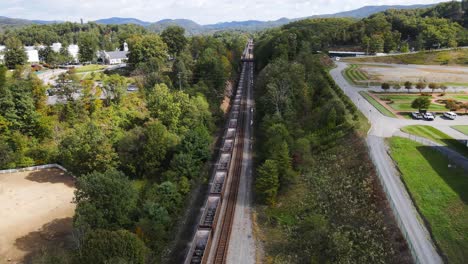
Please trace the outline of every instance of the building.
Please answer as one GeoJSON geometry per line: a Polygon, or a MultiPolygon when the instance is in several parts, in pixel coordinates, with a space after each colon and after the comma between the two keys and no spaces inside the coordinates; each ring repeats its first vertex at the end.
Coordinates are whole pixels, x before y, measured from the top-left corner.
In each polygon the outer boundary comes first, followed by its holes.
{"type": "MultiPolygon", "coordinates": [[[[30,63],[39,63],[39,57],[38,50],[33,46],[26,46],[25,49],[25,51],[27,55],[27,62],[30,63]]],[[[0,46],[0,63],[4,63],[4,53],[6,49],[6,47],[4,46],[0,46]]]]}
{"type": "Polygon", "coordinates": [[[73,57],[74,61],[75,62],[79,62],[79,56],[78,58],[79,52],[79,46],[75,44],[71,44],[73,45],[69,45],[67,49],[70,55],[73,57]]]}
{"type": "Polygon", "coordinates": [[[128,47],[127,43],[123,43],[123,51],[118,51],[120,50],[114,51],[99,51],[98,54],[99,59],[105,64],[109,64],[112,65],[126,63],[128,59],[128,47]]]}

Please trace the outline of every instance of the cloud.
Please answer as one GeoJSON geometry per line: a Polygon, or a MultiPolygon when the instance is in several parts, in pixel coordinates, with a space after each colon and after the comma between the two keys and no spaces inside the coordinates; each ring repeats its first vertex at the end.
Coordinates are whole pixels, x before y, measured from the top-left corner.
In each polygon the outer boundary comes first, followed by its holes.
{"type": "Polygon", "coordinates": [[[148,21],[156,21],[167,18],[187,18],[203,24],[225,21],[257,19],[255,20],[273,20],[283,17],[294,18],[322,14],[334,13],[358,8],[367,5],[404,4],[426,4],[440,2],[441,0],[312,0],[240,0],[236,1],[228,0],[101,0],[39,0],[9,0],[0,2],[0,15],[14,17],[30,19],[79,21],[80,17],[86,21],[109,17],[132,17],[148,21]]]}

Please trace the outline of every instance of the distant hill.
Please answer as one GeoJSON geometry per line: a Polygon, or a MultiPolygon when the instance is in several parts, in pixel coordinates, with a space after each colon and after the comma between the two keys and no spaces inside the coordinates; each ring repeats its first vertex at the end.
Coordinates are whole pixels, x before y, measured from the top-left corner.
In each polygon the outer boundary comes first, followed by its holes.
{"type": "Polygon", "coordinates": [[[94,21],[95,23],[102,24],[112,24],[116,25],[127,24],[134,24],[146,27],[147,26],[148,26],[152,23],[133,18],[126,18],[114,17],[110,17],[112,18],[101,19],[94,21]]]}
{"type": "MultiPolygon", "coordinates": [[[[150,30],[156,32],[160,32],[169,26],[174,25],[180,26],[186,29],[187,33],[191,35],[213,32],[223,30],[233,30],[254,31],[268,28],[281,26],[291,22],[309,18],[345,17],[356,18],[364,18],[376,13],[392,9],[405,9],[428,8],[434,5],[394,5],[372,6],[366,6],[358,9],[332,14],[316,15],[307,17],[290,19],[286,18],[282,18],[274,21],[260,21],[256,20],[240,21],[224,22],[207,25],[201,25],[191,20],[185,19],[166,19],[155,22],[150,22],[144,21],[134,18],[126,18],[114,17],[96,20],[95,22],[101,24],[134,24],[146,27],[150,30]]],[[[19,27],[31,24],[43,24],[60,23],[60,21],[29,20],[4,17],[0,16],[0,29],[19,27]]]]}
{"type": "Polygon", "coordinates": [[[151,24],[147,27],[148,29],[155,32],[159,32],[163,31],[167,27],[176,25],[182,27],[186,30],[187,33],[192,34],[198,34],[203,33],[206,31],[203,26],[191,20],[187,19],[165,19],[151,24]]]}
{"type": "Polygon", "coordinates": [[[343,17],[360,18],[364,18],[372,15],[376,13],[382,12],[391,9],[396,9],[400,10],[405,9],[409,9],[428,8],[433,6],[437,4],[428,4],[426,5],[392,5],[370,6],[365,6],[361,8],[349,11],[346,11],[333,14],[329,14],[312,16],[306,18],[315,18],[338,17],[343,17]]]}

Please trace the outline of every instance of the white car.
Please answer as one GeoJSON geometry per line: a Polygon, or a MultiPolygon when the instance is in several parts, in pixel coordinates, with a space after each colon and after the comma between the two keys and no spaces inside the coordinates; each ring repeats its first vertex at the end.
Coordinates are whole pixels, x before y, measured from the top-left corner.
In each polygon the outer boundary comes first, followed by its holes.
{"type": "Polygon", "coordinates": [[[425,113],[424,115],[423,113],[423,118],[428,121],[434,121],[435,118],[433,114],[431,113],[425,113]]]}
{"type": "Polygon", "coordinates": [[[457,114],[453,112],[446,112],[442,115],[445,117],[452,120],[455,120],[457,116],[457,114]]]}

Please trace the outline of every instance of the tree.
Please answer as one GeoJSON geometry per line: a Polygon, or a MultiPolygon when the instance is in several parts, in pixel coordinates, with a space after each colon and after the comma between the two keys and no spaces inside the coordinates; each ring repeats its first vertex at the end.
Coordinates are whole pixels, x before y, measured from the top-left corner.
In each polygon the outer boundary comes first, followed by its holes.
{"type": "Polygon", "coordinates": [[[145,245],[136,235],[125,230],[110,231],[104,230],[94,230],[88,232],[84,237],[82,246],[80,250],[79,259],[79,263],[86,263],[105,264],[114,263],[118,264],[121,263],[144,264],[146,261],[148,250],[145,245]]]}
{"type": "Polygon", "coordinates": [[[78,176],[95,171],[103,172],[113,168],[116,168],[118,164],[118,157],[109,140],[100,127],[95,122],[89,122],[82,125],[79,125],[64,137],[60,143],[59,153],[60,161],[65,167],[78,176]]]}
{"type": "Polygon", "coordinates": [[[416,83],[416,88],[419,89],[420,93],[422,93],[422,90],[426,88],[427,86],[428,85],[424,82],[420,81],[421,82],[416,83]]]}
{"type": "Polygon", "coordinates": [[[74,201],[77,205],[74,218],[74,226],[83,228],[117,230],[128,226],[131,222],[131,214],[135,209],[137,198],[137,193],[132,184],[123,173],[115,170],[110,170],[103,173],[97,172],[93,172],[79,177],[76,184],[75,196],[74,201]]]}
{"type": "Polygon", "coordinates": [[[275,160],[266,160],[257,170],[257,174],[255,182],[255,186],[256,192],[260,201],[269,205],[274,205],[279,187],[279,179],[278,166],[275,160]]]}
{"type": "Polygon", "coordinates": [[[409,93],[413,86],[412,82],[408,81],[407,80],[404,84],[405,89],[407,89],[408,93],[409,93]]]}
{"type": "Polygon", "coordinates": [[[179,55],[181,51],[183,51],[185,48],[187,44],[187,40],[185,36],[184,37],[185,31],[185,29],[181,27],[177,26],[168,26],[161,34],[161,36],[164,42],[167,44],[168,48],[170,54],[175,55],[179,55]]]}
{"type": "Polygon", "coordinates": [[[419,110],[420,112],[421,110],[422,109],[427,109],[430,107],[431,101],[429,97],[425,96],[422,96],[417,98],[412,102],[411,107],[419,110]]]}
{"type": "Polygon", "coordinates": [[[433,94],[435,90],[439,88],[439,84],[431,82],[431,84],[430,82],[428,86],[432,91],[433,94]]]}
{"type": "Polygon", "coordinates": [[[381,84],[381,88],[385,91],[388,91],[390,88],[390,84],[385,82],[381,84]]]}
{"type": "Polygon", "coordinates": [[[3,65],[0,65],[0,89],[1,89],[5,86],[6,82],[6,74],[8,69],[3,65]]]}
{"type": "Polygon", "coordinates": [[[140,36],[135,36],[131,37],[128,41],[129,49],[130,51],[128,55],[128,63],[134,66],[134,67],[139,64],[151,61],[153,59],[163,62],[167,60],[167,46],[158,35],[152,34],[148,35],[140,36]]]}
{"type": "Polygon", "coordinates": [[[80,34],[78,42],[79,52],[79,58],[82,63],[89,62],[93,61],[96,55],[96,52],[98,48],[98,41],[96,37],[96,36],[89,32],[84,32],[80,34]]]}
{"type": "Polygon", "coordinates": [[[401,84],[397,82],[393,84],[393,89],[398,91],[399,90],[401,89],[401,84]]]}
{"type": "Polygon", "coordinates": [[[110,105],[111,101],[118,105],[121,103],[122,99],[125,94],[127,86],[126,78],[117,74],[113,74],[104,80],[103,91],[104,89],[105,93],[107,105],[110,105]]]}
{"type": "Polygon", "coordinates": [[[446,85],[442,84],[441,84],[439,88],[445,93],[448,88],[446,85]]]}
{"type": "Polygon", "coordinates": [[[27,61],[27,55],[24,48],[22,43],[19,39],[15,37],[7,38],[5,42],[6,50],[4,54],[4,62],[6,66],[10,69],[14,69],[17,65],[25,65],[27,61]]]}

